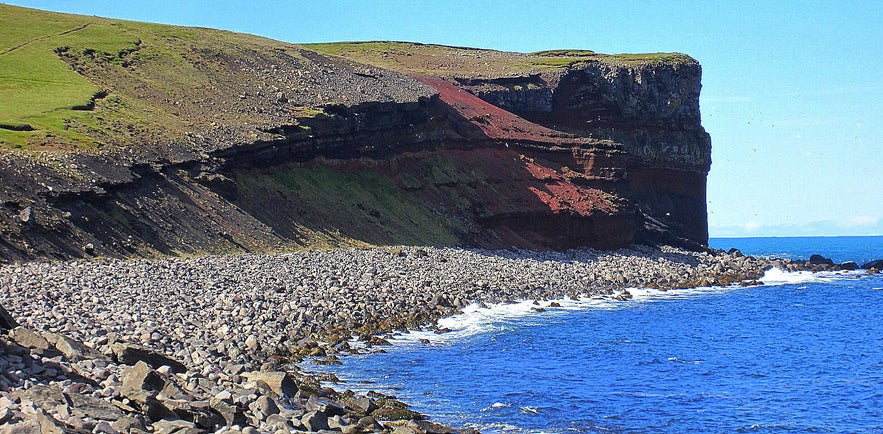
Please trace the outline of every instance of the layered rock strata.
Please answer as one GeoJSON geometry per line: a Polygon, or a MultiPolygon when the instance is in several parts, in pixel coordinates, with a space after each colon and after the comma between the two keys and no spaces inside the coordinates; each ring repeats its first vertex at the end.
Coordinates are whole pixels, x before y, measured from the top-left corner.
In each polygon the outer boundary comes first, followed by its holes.
{"type": "Polygon", "coordinates": [[[550,58],[561,65],[547,66],[548,56],[431,46],[437,57],[420,58],[420,44],[393,44],[411,63],[383,64],[383,53],[327,53],[327,46],[286,46],[267,52],[265,47],[226,45],[217,51],[194,47],[186,57],[203,80],[216,83],[212,90],[183,88],[169,97],[143,78],[137,64],[124,68],[66,51],[62,58],[113,96],[136,97],[171,111],[189,124],[186,132],[145,132],[95,152],[47,150],[34,153],[2,151],[1,159],[0,256],[4,259],[140,256],[262,251],[326,245],[445,245],[563,249],[576,247],[617,248],[635,242],[675,244],[699,248],[707,242],[705,179],[710,163],[710,140],[701,126],[698,101],[701,69],[696,61],[684,55],[652,55],[635,59],[592,55],[550,58]],[[437,68],[454,58],[476,57],[446,72],[437,68]],[[497,69],[478,72],[483,58],[490,58],[497,69]]]}

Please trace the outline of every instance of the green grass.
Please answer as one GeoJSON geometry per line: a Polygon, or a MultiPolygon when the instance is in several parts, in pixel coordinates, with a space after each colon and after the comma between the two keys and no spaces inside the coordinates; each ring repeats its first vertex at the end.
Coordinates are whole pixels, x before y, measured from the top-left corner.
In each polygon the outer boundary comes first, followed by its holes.
{"type": "Polygon", "coordinates": [[[630,63],[681,63],[693,60],[685,54],[679,53],[640,53],[636,54],[623,53],[619,54],[607,55],[608,60],[630,63]]]}
{"type": "Polygon", "coordinates": [[[338,56],[379,67],[408,72],[428,73],[444,76],[452,74],[466,76],[482,72],[486,66],[497,73],[531,73],[551,68],[566,68],[583,62],[592,61],[620,64],[657,63],[674,63],[688,61],[689,57],[679,53],[609,54],[596,53],[590,50],[571,49],[549,50],[531,53],[510,53],[491,50],[402,42],[377,41],[373,42],[344,42],[309,44],[303,45],[311,50],[330,55],[338,56]],[[435,62],[439,67],[431,67],[435,62]]]}
{"type": "Polygon", "coordinates": [[[175,102],[197,99],[224,91],[232,94],[243,79],[239,71],[227,69],[219,59],[225,54],[231,58],[245,58],[249,55],[274,53],[288,45],[258,37],[217,30],[132,22],[47,12],[5,5],[0,6],[0,148],[84,150],[110,144],[125,146],[172,139],[192,129],[194,122],[237,122],[243,119],[208,119],[202,111],[190,118],[184,113],[177,113],[175,102]]]}
{"type": "Polygon", "coordinates": [[[552,57],[593,57],[599,54],[591,50],[569,49],[558,49],[556,50],[548,50],[537,52],[531,53],[537,56],[552,57]]]}
{"type": "Polygon", "coordinates": [[[116,56],[121,50],[133,48],[137,39],[104,20],[78,16],[46,13],[4,5],[0,5],[0,88],[0,126],[28,125],[35,131],[10,133],[8,129],[0,133],[1,145],[27,147],[30,139],[50,134],[77,143],[92,143],[87,131],[98,124],[88,113],[72,108],[89,106],[102,89],[79,74],[60,58],[59,52],[74,50],[81,53],[87,50],[100,55],[116,56]],[[71,128],[72,124],[83,128],[71,128]]]}
{"type": "MultiPolygon", "coordinates": [[[[144,146],[150,143],[167,143],[195,131],[207,131],[219,124],[235,129],[275,121],[234,107],[244,89],[263,86],[248,69],[239,66],[255,58],[266,64],[286,57],[300,57],[300,47],[255,36],[217,30],[143,23],[55,13],[0,4],[0,149],[9,148],[74,151],[95,149],[105,146],[144,146]],[[220,104],[227,110],[213,109],[220,104]]],[[[376,42],[349,42],[303,45],[311,50],[393,70],[442,76],[485,77],[538,73],[551,68],[562,68],[586,61],[625,63],[684,61],[690,57],[675,53],[604,55],[585,50],[553,50],[529,54],[427,44],[382,41],[376,42]]],[[[315,106],[294,108],[293,118],[309,118],[323,115],[315,106]]]]}
{"type": "Polygon", "coordinates": [[[389,179],[372,172],[335,170],[327,167],[292,168],[267,172],[257,171],[239,171],[235,177],[241,197],[236,204],[273,227],[279,233],[299,239],[306,247],[352,245],[456,245],[458,241],[450,222],[423,206],[389,179]]]}
{"type": "Polygon", "coordinates": [[[553,57],[551,58],[542,58],[531,61],[531,64],[536,66],[558,68],[568,67],[583,61],[587,60],[583,58],[557,57],[553,57]]]}

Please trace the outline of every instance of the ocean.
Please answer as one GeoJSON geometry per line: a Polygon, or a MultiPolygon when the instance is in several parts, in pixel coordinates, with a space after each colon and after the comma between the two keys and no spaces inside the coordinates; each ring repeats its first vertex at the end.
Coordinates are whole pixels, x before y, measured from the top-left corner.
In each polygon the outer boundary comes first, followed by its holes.
{"type": "MultiPolygon", "coordinates": [[[[883,275],[868,275],[862,271],[833,273],[787,273],[773,270],[765,276],[766,286],[727,288],[702,288],[675,291],[633,290],[633,301],[562,302],[562,307],[534,313],[529,302],[489,308],[470,307],[463,315],[441,320],[453,332],[442,334],[414,332],[398,337],[384,353],[342,357],[342,365],[325,367],[347,382],[334,387],[389,392],[443,425],[474,428],[486,433],[653,432],[883,432],[883,275]]],[[[737,248],[747,254],[806,259],[815,252],[841,262],[850,260],[860,263],[883,258],[883,237],[713,238],[710,245],[722,249],[737,248]]]]}

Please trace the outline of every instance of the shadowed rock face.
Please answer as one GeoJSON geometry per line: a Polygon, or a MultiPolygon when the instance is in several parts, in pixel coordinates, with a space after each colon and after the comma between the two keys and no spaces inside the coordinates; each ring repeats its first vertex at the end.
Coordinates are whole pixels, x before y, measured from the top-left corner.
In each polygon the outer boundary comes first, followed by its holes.
{"type": "MultiPolygon", "coordinates": [[[[581,246],[616,248],[635,242],[665,242],[697,247],[707,243],[705,188],[710,161],[710,138],[700,124],[699,99],[701,69],[696,61],[680,54],[676,60],[616,61],[592,58],[556,68],[527,67],[477,73],[464,68],[444,74],[432,72],[447,59],[415,57],[425,64],[396,64],[395,72],[378,66],[369,58],[346,59],[300,47],[289,52],[256,52],[254,46],[240,51],[226,44],[222,56],[196,60],[211,80],[225,84],[201,98],[213,104],[187,106],[188,95],[175,95],[183,104],[173,108],[193,126],[184,136],[172,135],[144,147],[116,147],[101,153],[54,152],[37,157],[7,151],[0,156],[3,185],[0,194],[0,257],[10,259],[213,253],[274,250],[299,246],[379,244],[446,245],[564,249],[581,246]],[[235,120],[215,123],[215,110],[235,120]],[[205,69],[208,59],[221,66],[216,70],[205,69]]],[[[108,89],[110,95],[124,94],[139,66],[98,65],[80,68],[87,77],[108,89]]],[[[480,55],[522,61],[530,55],[481,51],[480,55]]],[[[136,89],[154,104],[166,101],[143,84],[136,89]]],[[[70,57],[65,60],[82,67],[89,59],[70,57]]],[[[402,44],[399,49],[418,49],[422,47],[402,44]]]]}
{"type": "Polygon", "coordinates": [[[702,127],[699,108],[701,68],[695,61],[670,64],[646,64],[634,66],[612,66],[593,62],[546,78],[530,76],[517,79],[463,80],[461,84],[483,99],[546,127],[568,132],[579,136],[612,141],[623,152],[602,168],[595,161],[582,165],[585,172],[617,169],[612,176],[624,184],[617,192],[634,203],[644,213],[671,229],[674,234],[702,243],[707,243],[707,226],[705,178],[710,167],[711,144],[709,136],[702,127]]]}

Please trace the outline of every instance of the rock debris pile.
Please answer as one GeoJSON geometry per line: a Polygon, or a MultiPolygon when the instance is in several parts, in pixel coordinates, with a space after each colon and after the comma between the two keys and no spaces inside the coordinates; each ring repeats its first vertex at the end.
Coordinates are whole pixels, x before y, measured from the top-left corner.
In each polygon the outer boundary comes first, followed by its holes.
{"type": "Polygon", "coordinates": [[[564,252],[493,251],[434,248],[343,249],[266,255],[213,256],[190,259],[80,261],[14,264],[0,268],[0,288],[11,322],[3,321],[8,330],[0,338],[0,432],[150,432],[154,433],[339,431],[345,433],[368,432],[433,433],[455,431],[428,421],[399,401],[379,394],[360,395],[323,388],[317,379],[301,374],[293,363],[308,355],[333,364],[338,354],[361,351],[349,346],[352,336],[369,343],[383,343],[382,335],[401,328],[432,327],[435,319],[453,314],[470,303],[503,303],[530,298],[545,307],[554,307],[556,298],[605,295],[625,300],[628,287],[672,288],[737,283],[758,278],[774,262],[733,253],[699,253],[673,249],[636,246],[611,252],[583,249],[564,252]]]}

